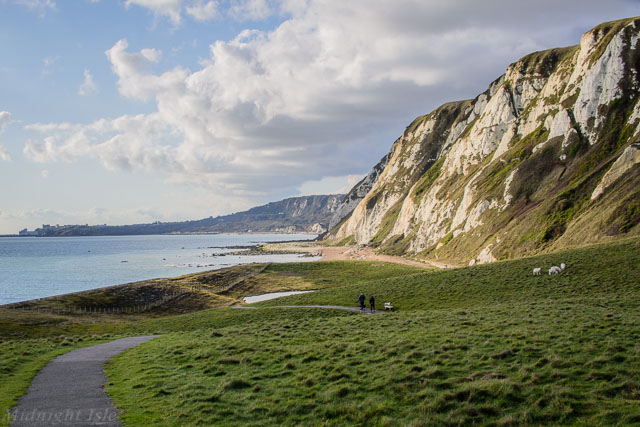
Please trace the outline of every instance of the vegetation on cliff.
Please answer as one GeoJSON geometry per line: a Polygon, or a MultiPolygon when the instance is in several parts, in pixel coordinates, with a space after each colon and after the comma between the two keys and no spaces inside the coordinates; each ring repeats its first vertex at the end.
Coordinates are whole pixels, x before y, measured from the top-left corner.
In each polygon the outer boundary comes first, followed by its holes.
{"type": "Polygon", "coordinates": [[[631,18],[599,25],[583,36],[580,45],[532,53],[509,66],[505,74],[493,82],[487,90],[472,100],[445,104],[432,113],[416,118],[392,147],[388,162],[369,192],[349,216],[327,234],[330,241],[351,241],[372,246],[383,252],[440,260],[453,264],[496,261],[571,247],[586,242],[603,242],[640,233],[636,211],[639,167],[638,157],[628,151],[640,150],[640,82],[637,72],[640,62],[640,18],[631,18]],[[620,166],[624,173],[611,173],[613,165],[620,166]]]}

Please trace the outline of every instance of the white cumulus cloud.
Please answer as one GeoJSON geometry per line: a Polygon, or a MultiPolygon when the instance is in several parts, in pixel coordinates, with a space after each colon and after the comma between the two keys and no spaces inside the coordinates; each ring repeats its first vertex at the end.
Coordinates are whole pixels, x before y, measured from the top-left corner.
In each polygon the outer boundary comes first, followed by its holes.
{"type": "Polygon", "coordinates": [[[152,11],[157,16],[163,16],[168,18],[173,24],[178,25],[181,21],[181,11],[183,0],[126,0],[125,5],[127,8],[134,5],[146,8],[152,11]]]}
{"type": "MultiPolygon", "coordinates": [[[[118,83],[119,89],[121,94],[127,97],[145,100],[157,93],[157,92],[168,78],[155,76],[150,71],[152,66],[160,60],[162,55],[161,51],[154,49],[143,49],[137,53],[127,53],[128,43],[125,39],[119,41],[110,49],[105,52],[112,65],[112,70],[119,78],[118,83]]],[[[179,71],[174,75],[177,82],[183,81],[186,76],[186,72],[179,71]]]]}
{"type": "Polygon", "coordinates": [[[241,1],[233,2],[232,6],[229,9],[229,15],[239,21],[252,20],[254,21],[263,20],[275,13],[275,11],[266,0],[245,0],[241,1]]]}
{"type": "MultiPolygon", "coordinates": [[[[7,111],[0,111],[0,134],[2,134],[6,128],[11,122],[11,114],[7,111]]],[[[10,153],[0,144],[0,160],[6,161],[10,161],[11,159],[10,153]]]]}
{"type": "Polygon", "coordinates": [[[211,0],[207,1],[199,0],[185,8],[186,13],[198,21],[207,21],[213,19],[219,15],[218,6],[218,2],[211,0]]]}
{"type": "MultiPolygon", "coordinates": [[[[267,16],[275,10],[289,17],[272,31],[243,30],[233,40],[212,42],[208,56],[195,71],[182,66],[162,71],[162,52],[153,48],[131,51],[126,40],[120,40],[106,52],[122,96],[156,103],[153,113],[97,120],[89,124],[34,124],[28,128],[42,132],[42,138],[25,143],[24,155],[38,162],[73,161],[82,157],[94,158],[108,169],[163,171],[171,182],[189,182],[208,186],[220,194],[250,195],[296,194],[304,182],[331,182],[330,178],[365,173],[389,148],[392,141],[416,115],[426,113],[443,102],[477,95],[512,62],[530,51],[578,42],[578,34],[567,31],[567,21],[585,30],[602,20],[612,10],[632,9],[627,0],[569,0],[562,2],[543,0],[532,4],[507,0],[469,1],[381,0],[374,5],[366,0],[288,0],[280,2],[248,1],[232,3],[232,7],[248,7],[243,15],[267,16]],[[549,46],[549,34],[557,34],[549,46]]],[[[206,7],[210,2],[130,0],[126,3],[147,7],[177,23],[185,5],[206,7]]]]}
{"type": "Polygon", "coordinates": [[[78,90],[78,94],[82,96],[86,96],[97,91],[97,86],[93,79],[93,75],[91,74],[90,70],[86,69],[84,71],[84,79],[78,90]]]}
{"type": "Polygon", "coordinates": [[[6,161],[10,161],[11,159],[10,153],[1,145],[0,146],[0,160],[6,161]]]}

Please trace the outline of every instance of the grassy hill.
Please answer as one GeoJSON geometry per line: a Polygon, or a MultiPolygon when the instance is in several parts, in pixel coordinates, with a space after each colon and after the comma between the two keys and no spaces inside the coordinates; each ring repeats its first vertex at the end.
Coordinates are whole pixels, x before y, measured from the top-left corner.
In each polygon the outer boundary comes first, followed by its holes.
{"type": "Polygon", "coordinates": [[[103,315],[85,318],[24,312],[21,317],[9,318],[8,310],[1,310],[0,382],[4,384],[1,403],[4,411],[26,386],[38,367],[63,350],[125,335],[161,333],[161,337],[116,357],[107,367],[108,390],[127,425],[259,425],[304,424],[444,425],[476,423],[494,425],[549,424],[607,425],[640,423],[640,272],[635,268],[640,260],[640,239],[629,239],[621,242],[461,269],[435,272],[384,263],[344,262],[271,265],[239,282],[230,298],[270,290],[298,288],[319,289],[315,292],[259,303],[254,310],[218,308],[177,315],[142,313],[131,317],[103,315]],[[373,316],[334,310],[277,308],[288,304],[333,304],[354,306],[360,291],[377,296],[378,305],[391,300],[397,311],[373,316]],[[567,270],[559,276],[531,276],[533,267],[547,268],[565,262],[567,270]]]}

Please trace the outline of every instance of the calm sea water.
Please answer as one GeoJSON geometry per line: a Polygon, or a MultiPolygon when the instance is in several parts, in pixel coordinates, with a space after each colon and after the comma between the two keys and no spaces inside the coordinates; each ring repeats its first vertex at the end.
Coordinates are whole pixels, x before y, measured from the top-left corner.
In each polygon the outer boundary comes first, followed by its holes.
{"type": "Polygon", "coordinates": [[[231,246],[245,246],[268,242],[295,240],[310,240],[316,236],[310,235],[256,234],[218,234],[214,235],[171,235],[45,238],[29,237],[16,237],[0,238],[0,304],[4,304],[148,279],[174,276],[254,262],[274,262],[305,261],[314,259],[295,255],[271,255],[257,256],[239,255],[213,256],[234,251],[231,246]]]}

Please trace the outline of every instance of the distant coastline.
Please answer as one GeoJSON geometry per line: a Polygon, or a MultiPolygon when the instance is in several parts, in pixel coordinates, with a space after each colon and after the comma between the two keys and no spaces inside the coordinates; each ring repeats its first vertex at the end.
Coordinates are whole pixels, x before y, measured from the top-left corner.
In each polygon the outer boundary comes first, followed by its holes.
{"type": "Polygon", "coordinates": [[[95,225],[83,224],[61,225],[44,224],[34,230],[22,229],[17,235],[25,237],[110,236],[151,235],[182,235],[236,233],[248,234],[253,233],[286,234],[322,234],[326,232],[332,216],[344,195],[319,195],[290,198],[229,215],[186,221],[165,222],[157,221],[150,223],[123,225],[111,225],[103,224],[95,225]]]}
{"type": "MultiPolygon", "coordinates": [[[[207,235],[218,235],[222,234],[233,235],[259,235],[264,234],[287,235],[317,235],[317,233],[309,231],[271,231],[267,232],[261,231],[248,231],[244,232],[184,232],[132,234],[115,234],[75,235],[68,234],[66,235],[53,235],[49,234],[43,235],[30,235],[10,234],[0,235],[0,238],[20,238],[33,237],[37,238],[60,237],[107,237],[112,236],[116,237],[129,236],[170,236],[207,235]]],[[[296,242],[299,240],[292,240],[284,242],[296,242]]]]}

